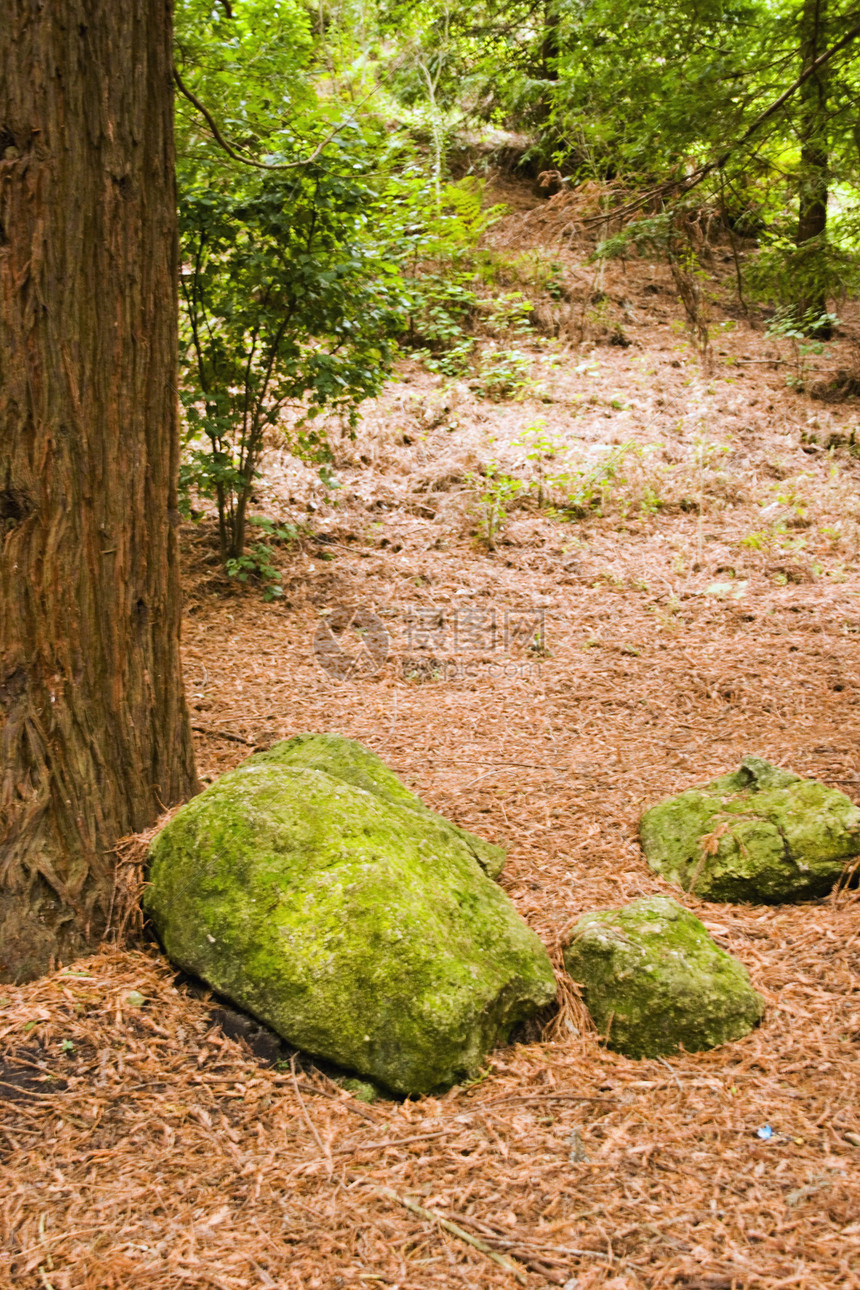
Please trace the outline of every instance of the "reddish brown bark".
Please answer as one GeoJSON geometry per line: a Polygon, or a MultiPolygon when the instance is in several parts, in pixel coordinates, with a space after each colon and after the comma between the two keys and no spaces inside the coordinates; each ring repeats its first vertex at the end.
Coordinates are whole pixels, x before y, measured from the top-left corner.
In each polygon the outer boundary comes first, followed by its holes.
{"type": "MultiPolygon", "coordinates": [[[[806,274],[813,278],[813,285],[797,303],[799,312],[819,316],[827,311],[827,299],[825,281],[826,269],[822,244],[827,227],[828,186],[827,97],[828,69],[823,69],[807,79],[800,91],[800,132],[801,152],[799,206],[796,245],[801,248],[810,243],[806,274]]],[[[800,17],[801,59],[804,72],[820,56],[826,45],[825,28],[827,0],[803,0],[800,17]]],[[[821,335],[829,335],[831,329],[827,325],[811,329],[821,335]]]]}
{"type": "Polygon", "coordinates": [[[148,826],[162,809],[194,791],[195,773],[180,667],[175,483],[178,448],[176,401],[176,239],[171,76],[172,15],[169,0],[5,0],[0,28],[0,749],[0,979],[25,979],[93,945],[105,929],[112,891],[112,847],[119,836],[148,826]]]}

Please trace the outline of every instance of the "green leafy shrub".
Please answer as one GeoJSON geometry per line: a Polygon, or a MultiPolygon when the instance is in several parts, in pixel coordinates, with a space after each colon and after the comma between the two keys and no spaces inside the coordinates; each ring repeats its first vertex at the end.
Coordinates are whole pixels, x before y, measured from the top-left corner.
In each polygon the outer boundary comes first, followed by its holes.
{"type": "Polygon", "coordinates": [[[226,565],[227,574],[243,584],[253,580],[261,584],[264,600],[270,601],[283,595],[281,584],[281,574],[274,562],[277,555],[270,541],[292,544],[298,537],[298,528],[290,524],[277,524],[265,517],[255,516],[249,518],[248,523],[262,530],[262,535],[271,541],[262,540],[252,543],[239,557],[228,559],[226,565]]]}
{"type": "Polygon", "coordinates": [[[531,330],[534,307],[521,291],[505,292],[482,303],[486,329],[492,334],[497,335],[511,334],[522,335],[531,330]]]}
{"type": "Polygon", "coordinates": [[[444,185],[437,197],[420,174],[407,173],[399,178],[399,200],[408,210],[412,221],[407,223],[407,236],[411,241],[411,255],[404,258],[409,304],[409,324],[404,341],[430,370],[455,378],[471,368],[475,347],[475,327],[482,311],[492,319],[505,313],[523,314],[523,303],[510,299],[499,306],[481,301],[478,291],[489,256],[478,249],[480,240],[505,209],[500,206],[483,207],[484,183],[472,177],[444,185]]]}
{"type": "MultiPolygon", "coordinates": [[[[589,513],[602,514],[615,496],[620,492],[627,482],[621,472],[627,458],[638,459],[642,453],[641,446],[628,442],[614,447],[598,462],[584,467],[562,470],[547,477],[547,483],[553,489],[561,492],[564,499],[559,509],[569,517],[582,517],[589,513]]],[[[629,499],[623,499],[623,509],[629,509],[629,499]]],[[[653,498],[649,492],[649,507],[653,508],[653,498]]]]}
{"type": "Polygon", "coordinates": [[[535,389],[537,383],[531,378],[532,358],[520,350],[489,349],[482,354],[477,377],[474,387],[480,396],[496,401],[525,398],[529,392],[535,389]]]}
{"type": "Polygon", "coordinates": [[[787,340],[790,345],[794,371],[786,378],[786,383],[799,391],[803,390],[808,378],[811,359],[824,353],[826,346],[825,341],[815,337],[828,335],[839,322],[838,316],[828,312],[820,313],[816,309],[800,310],[794,306],[784,306],[777,310],[767,327],[766,336],[774,338],[787,340]]]}
{"type": "Polygon", "coordinates": [[[477,309],[477,294],[468,284],[467,275],[447,276],[429,272],[412,280],[410,287],[411,304],[408,341],[414,347],[415,357],[421,359],[429,370],[453,377],[463,374],[469,367],[475,344],[471,331],[471,321],[477,309]]]}
{"type": "Polygon", "coordinates": [[[860,273],[857,266],[857,241],[850,238],[847,245],[841,245],[833,239],[811,239],[798,247],[787,230],[783,231],[786,221],[782,218],[755,255],[750,256],[744,267],[744,284],[751,297],[776,309],[775,325],[790,327],[804,336],[825,335],[835,322],[821,308],[803,303],[841,296],[860,287],[860,273]]]}
{"type": "Polygon", "coordinates": [[[316,419],[321,412],[336,413],[353,426],[360,402],[380,390],[393,358],[392,336],[401,326],[406,304],[398,268],[370,228],[378,196],[362,177],[360,164],[344,148],[339,155],[295,172],[263,174],[236,197],[212,179],[186,187],[180,198],[183,401],[187,428],[186,484],[217,502],[221,559],[240,562],[244,552],[248,507],[267,430],[286,434],[281,417],[290,408],[297,413],[288,446],[306,460],[325,460],[330,449],[316,419]]]}
{"type": "Polygon", "coordinates": [[[494,550],[496,540],[504,525],[510,508],[528,486],[521,480],[501,472],[498,461],[490,461],[484,467],[482,472],[472,472],[466,476],[466,482],[472,493],[471,511],[477,522],[478,536],[490,550],[494,550]]]}

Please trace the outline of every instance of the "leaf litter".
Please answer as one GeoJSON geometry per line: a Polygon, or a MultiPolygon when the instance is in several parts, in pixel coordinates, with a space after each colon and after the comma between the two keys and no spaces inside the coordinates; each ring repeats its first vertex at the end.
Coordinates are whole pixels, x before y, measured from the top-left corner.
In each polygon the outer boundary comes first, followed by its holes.
{"type": "MultiPolygon", "coordinates": [[[[398,379],[366,413],[357,441],[336,444],[337,492],[273,444],[258,493],[261,510],[303,524],[300,541],[283,555],[284,601],[269,606],[219,574],[206,521],[186,531],[185,669],[202,780],[208,782],[252,751],[304,729],[338,730],[374,748],[433,808],[511,849],[502,883],[559,968],[559,1005],[491,1058],[481,1080],[438,1097],[364,1103],[339,1084],[336,1073],[300,1054],[261,1059],[248,1037],[227,1035],[220,1003],[180,976],[142,936],[138,900],[147,835],[121,843],[110,946],[30,985],[1,987],[0,1015],[0,1285],[27,1290],[199,1290],[560,1286],[580,1290],[860,1287],[860,901],[848,877],[826,901],[773,908],[708,904],[670,888],[646,868],[636,837],[643,807],[733,767],[750,751],[860,795],[859,464],[850,448],[858,403],[819,406],[785,384],[783,356],[759,328],[724,329],[712,372],[704,374],[685,336],[666,268],[635,260],[605,269],[599,285],[583,260],[590,196],[579,212],[569,199],[515,212],[492,233],[498,246],[560,264],[568,298],[542,304],[546,333],[534,339],[538,384],[517,401],[490,402],[405,360],[398,379]],[[708,1053],[637,1062],[605,1050],[560,962],[565,936],[581,913],[657,892],[678,897],[747,968],[768,1003],[764,1023],[746,1038],[708,1053]],[[523,432],[535,422],[585,469],[611,447],[642,446],[585,512],[568,519],[536,505],[530,484],[506,514],[493,552],[474,538],[481,473],[492,462],[529,482],[523,432]],[[317,665],[312,638],[325,614],[340,605],[368,609],[386,626],[391,654],[378,671],[334,676],[317,665]],[[504,645],[505,615],[541,618],[542,636],[504,645]],[[607,344],[617,322],[631,344],[607,344]]],[[[830,362],[859,331],[849,309],[830,362]]]]}

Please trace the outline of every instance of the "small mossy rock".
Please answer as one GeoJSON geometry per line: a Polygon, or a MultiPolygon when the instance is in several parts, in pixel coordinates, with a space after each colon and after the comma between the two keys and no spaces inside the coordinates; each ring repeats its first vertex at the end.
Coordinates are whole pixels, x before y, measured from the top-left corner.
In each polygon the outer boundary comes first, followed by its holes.
{"type": "Polygon", "coordinates": [[[564,956],[569,975],[582,987],[584,999],[600,1034],[607,1039],[608,1046],[632,1058],[652,1058],[684,1050],[689,1052],[709,1049],[746,1035],[763,1016],[764,1001],[751,985],[745,967],[715,944],[698,918],[667,897],[656,896],[639,899],[622,908],[590,913],[578,920],[564,956]]]}
{"type": "Polygon", "coordinates": [[[346,1078],[341,1081],[342,1087],[351,1093],[359,1102],[372,1103],[378,1100],[382,1095],[376,1085],[371,1082],[354,1078],[346,1078]]]}
{"type": "Polygon", "coordinates": [[[649,866],[669,881],[706,900],[726,902],[780,903],[820,897],[830,892],[850,859],[860,853],[860,810],[845,795],[814,780],[804,779],[754,756],[746,756],[736,772],[662,802],[645,812],[639,825],[643,850],[649,866]]]}
{"type": "Polygon", "coordinates": [[[432,1092],[476,1075],[492,1047],[506,1040],[516,1025],[555,998],[555,976],[543,945],[516,912],[506,894],[479,869],[471,846],[443,820],[317,769],[290,765],[282,758],[263,755],[225,775],[179,811],[154,840],[145,904],[170,958],[301,1049],[324,1058],[401,1094],[432,1092]]]}
{"type": "Polygon", "coordinates": [[[476,861],[491,878],[499,877],[507,858],[504,849],[475,836],[433,812],[417,797],[410,793],[385,763],[373,752],[354,740],[330,733],[302,733],[250,758],[249,762],[276,762],[283,765],[321,770],[338,779],[375,794],[386,801],[403,806],[433,819],[456,834],[468,847],[476,861]]]}

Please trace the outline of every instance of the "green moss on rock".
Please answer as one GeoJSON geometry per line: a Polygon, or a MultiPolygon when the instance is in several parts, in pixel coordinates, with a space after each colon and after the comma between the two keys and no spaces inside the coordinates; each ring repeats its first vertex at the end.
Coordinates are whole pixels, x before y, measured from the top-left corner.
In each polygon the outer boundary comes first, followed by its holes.
{"type": "MultiPolygon", "coordinates": [[[[378,771],[377,758],[365,763],[378,782],[371,790],[316,768],[290,764],[289,745],[255,757],[220,779],[176,814],[154,841],[145,904],[171,960],[270,1026],[296,1047],[325,1058],[399,1093],[431,1092],[475,1075],[493,1046],[505,1041],[515,1026],[555,997],[555,979],[545,948],[517,914],[507,896],[477,866],[472,842],[442,819],[403,800],[378,771]]],[[[306,740],[305,752],[322,753],[306,740]]]]}
{"type": "Polygon", "coordinates": [[[764,1000],[752,987],[745,967],[715,944],[699,919],[668,898],[657,896],[636,900],[624,908],[588,913],[577,922],[564,957],[569,975],[582,987],[584,999],[598,1029],[610,1047],[633,1058],[657,1057],[680,1051],[706,1050],[746,1035],[763,1016],[764,1000]]]}
{"type": "Polygon", "coordinates": [[[640,828],[643,850],[650,867],[671,882],[709,901],[777,903],[820,897],[831,890],[849,861],[860,852],[860,810],[845,795],[814,780],[803,779],[757,757],[745,756],[738,771],[660,803],[643,814],[640,828]]]}
{"type": "Polygon", "coordinates": [[[346,1078],[341,1081],[342,1087],[351,1093],[359,1101],[366,1103],[373,1103],[381,1097],[380,1090],[372,1082],[355,1078],[346,1078]]]}
{"type": "Polygon", "coordinates": [[[454,833],[465,843],[480,866],[492,879],[499,876],[505,864],[506,854],[502,848],[477,837],[433,812],[417,797],[409,792],[387,765],[372,751],[356,741],[330,733],[302,733],[250,758],[249,762],[275,762],[281,765],[320,770],[336,778],[372,793],[390,803],[400,805],[432,819],[454,833]]]}

